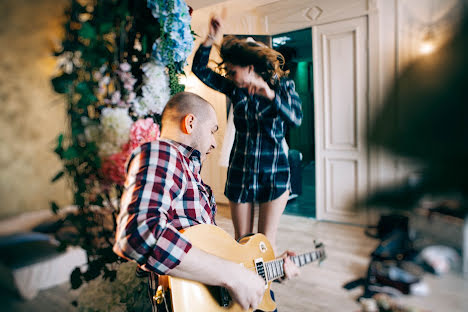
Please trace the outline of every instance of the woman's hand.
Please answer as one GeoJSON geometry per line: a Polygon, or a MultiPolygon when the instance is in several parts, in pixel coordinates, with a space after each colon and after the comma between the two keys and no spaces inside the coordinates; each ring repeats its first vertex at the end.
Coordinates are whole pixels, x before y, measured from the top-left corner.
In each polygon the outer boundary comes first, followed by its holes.
{"type": "Polygon", "coordinates": [[[215,15],[213,15],[210,19],[208,27],[208,32],[207,37],[203,43],[204,46],[211,46],[219,32],[222,26],[222,22],[221,18],[215,15]]]}
{"type": "Polygon", "coordinates": [[[213,37],[217,36],[218,33],[222,26],[222,22],[221,18],[215,15],[213,15],[210,20],[209,25],[209,29],[208,36],[213,36],[213,37]]]}
{"type": "Polygon", "coordinates": [[[266,98],[270,100],[271,102],[275,97],[275,91],[271,89],[269,85],[261,77],[257,77],[256,79],[251,81],[250,85],[247,88],[249,95],[257,94],[258,95],[266,98]]]}
{"type": "Polygon", "coordinates": [[[284,260],[284,264],[283,266],[285,274],[285,279],[287,280],[291,278],[297,277],[300,273],[299,269],[289,257],[295,256],[296,255],[294,252],[287,250],[281,256],[284,260]]]}

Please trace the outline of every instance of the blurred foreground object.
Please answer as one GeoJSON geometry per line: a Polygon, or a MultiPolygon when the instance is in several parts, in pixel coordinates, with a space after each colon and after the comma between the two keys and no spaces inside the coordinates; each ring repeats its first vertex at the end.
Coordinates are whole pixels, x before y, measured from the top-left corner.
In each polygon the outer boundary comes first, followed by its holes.
{"type": "MultiPolygon", "coordinates": [[[[384,102],[382,109],[369,129],[368,137],[370,146],[384,149],[396,155],[410,160],[419,166],[418,172],[411,175],[405,183],[377,190],[362,203],[365,206],[407,210],[418,208],[423,197],[450,197],[449,205],[443,204],[443,213],[458,218],[464,226],[462,236],[458,240],[463,253],[463,272],[468,275],[468,117],[468,21],[468,13],[466,7],[458,30],[450,41],[434,53],[423,56],[407,67],[400,75],[384,102]]],[[[442,205],[434,205],[434,209],[442,205]]]]}
{"type": "Polygon", "coordinates": [[[420,58],[405,69],[395,83],[385,101],[382,109],[373,122],[368,135],[370,146],[380,147],[398,156],[409,158],[422,168],[416,177],[412,177],[405,185],[379,190],[367,199],[366,205],[408,209],[412,207],[425,194],[459,193],[462,201],[456,208],[457,214],[463,217],[468,211],[467,199],[468,191],[468,60],[468,15],[466,10],[459,29],[447,44],[433,53],[420,58]]]}

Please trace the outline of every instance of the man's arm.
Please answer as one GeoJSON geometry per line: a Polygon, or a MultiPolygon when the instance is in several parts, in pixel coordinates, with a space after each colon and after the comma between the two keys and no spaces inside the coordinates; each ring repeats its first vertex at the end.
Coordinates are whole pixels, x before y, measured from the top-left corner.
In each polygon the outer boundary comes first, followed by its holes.
{"type": "Polygon", "coordinates": [[[144,269],[164,274],[179,264],[184,255],[191,249],[191,243],[172,224],[173,212],[171,207],[173,200],[177,198],[184,188],[184,180],[180,172],[177,149],[169,144],[165,143],[153,144],[144,144],[134,151],[130,157],[125,188],[121,201],[121,210],[117,222],[116,241],[114,245],[114,252],[120,256],[135,261],[144,269]]]}
{"type": "Polygon", "coordinates": [[[118,219],[118,225],[114,250],[117,254],[125,258],[136,261],[142,267],[148,270],[177,277],[188,279],[211,285],[222,286],[228,289],[233,299],[237,301],[245,309],[257,307],[261,301],[264,290],[264,282],[260,277],[237,264],[206,253],[193,246],[180,232],[171,225],[171,202],[177,197],[184,187],[182,178],[173,174],[177,167],[177,153],[169,147],[166,149],[159,144],[160,149],[156,149],[155,145],[145,144],[140,147],[141,151],[131,155],[127,174],[126,189],[122,198],[121,212],[118,219]]]}
{"type": "Polygon", "coordinates": [[[207,285],[221,286],[226,288],[229,292],[234,300],[240,304],[244,310],[250,308],[254,309],[260,304],[265,290],[264,285],[264,281],[255,273],[246,269],[239,264],[225,260],[205,252],[193,246],[184,257],[180,264],[167,273],[172,276],[197,281],[207,285]]]}

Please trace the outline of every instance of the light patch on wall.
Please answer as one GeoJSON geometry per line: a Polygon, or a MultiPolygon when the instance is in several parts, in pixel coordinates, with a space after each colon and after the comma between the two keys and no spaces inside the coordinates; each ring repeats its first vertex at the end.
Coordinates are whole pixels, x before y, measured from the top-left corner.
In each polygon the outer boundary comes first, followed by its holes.
{"type": "Polygon", "coordinates": [[[197,81],[196,76],[191,72],[190,72],[186,75],[179,75],[179,83],[185,85],[185,91],[189,92],[193,92],[196,93],[198,86],[201,82],[197,81]]]}
{"type": "Polygon", "coordinates": [[[423,38],[420,46],[420,50],[421,54],[428,54],[432,53],[435,49],[434,34],[432,30],[430,28],[426,33],[423,38]]]}
{"type": "Polygon", "coordinates": [[[419,1],[405,0],[398,2],[399,26],[399,44],[400,48],[399,55],[399,61],[402,68],[419,57],[430,55],[449,41],[453,36],[460,20],[461,4],[461,0],[421,0],[419,1]]]}

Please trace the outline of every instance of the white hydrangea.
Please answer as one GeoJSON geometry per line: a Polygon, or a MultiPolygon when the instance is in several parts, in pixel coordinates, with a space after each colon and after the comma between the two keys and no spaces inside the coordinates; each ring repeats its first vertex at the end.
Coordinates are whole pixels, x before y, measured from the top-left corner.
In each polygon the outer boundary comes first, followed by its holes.
{"type": "Polygon", "coordinates": [[[119,153],[121,150],[120,146],[117,146],[117,145],[110,142],[103,141],[99,141],[101,142],[98,142],[99,154],[99,156],[103,157],[107,157],[114,154],[119,153]]]}
{"type": "Polygon", "coordinates": [[[109,156],[120,151],[121,146],[129,141],[130,130],[133,122],[128,113],[128,108],[122,108],[114,107],[112,108],[104,108],[101,113],[100,121],[101,129],[101,138],[98,144],[99,148],[99,152],[101,156],[109,156]]]}
{"type": "Polygon", "coordinates": [[[142,88],[142,96],[137,98],[132,101],[133,110],[140,118],[152,114],[161,114],[170,97],[169,77],[165,67],[157,64],[153,61],[143,64],[142,69],[145,76],[144,86],[142,88]]]}
{"type": "Polygon", "coordinates": [[[90,124],[91,125],[87,125],[84,130],[85,137],[87,142],[98,142],[100,138],[100,129],[98,125],[90,124]]]}

